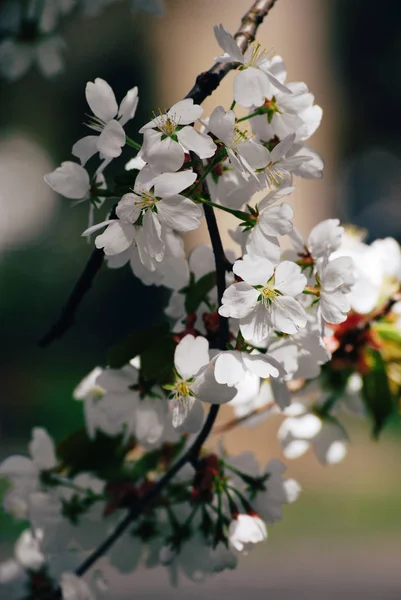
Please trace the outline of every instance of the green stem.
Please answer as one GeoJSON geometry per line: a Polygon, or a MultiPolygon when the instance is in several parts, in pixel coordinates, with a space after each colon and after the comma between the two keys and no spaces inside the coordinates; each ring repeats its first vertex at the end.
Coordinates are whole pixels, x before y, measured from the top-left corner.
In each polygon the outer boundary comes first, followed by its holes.
{"type": "Polygon", "coordinates": [[[236,102],[237,101],[233,100],[231,106],[230,105],[230,110],[233,110],[236,104],[236,102]]]}
{"type": "Polygon", "coordinates": [[[255,111],[245,116],[235,120],[237,124],[246,120],[248,120],[253,117],[256,116],[263,114],[266,114],[266,111],[261,111],[261,109],[260,108],[255,111]]]}
{"type": "Polygon", "coordinates": [[[128,145],[134,148],[139,151],[140,151],[142,147],[141,144],[138,143],[133,140],[127,136],[126,137],[126,141],[127,145],[128,145]]]}
{"type": "Polygon", "coordinates": [[[247,221],[250,215],[246,212],[232,209],[205,199],[201,197],[198,197],[197,200],[212,207],[222,210],[229,213],[238,218],[242,221],[247,221]]]}

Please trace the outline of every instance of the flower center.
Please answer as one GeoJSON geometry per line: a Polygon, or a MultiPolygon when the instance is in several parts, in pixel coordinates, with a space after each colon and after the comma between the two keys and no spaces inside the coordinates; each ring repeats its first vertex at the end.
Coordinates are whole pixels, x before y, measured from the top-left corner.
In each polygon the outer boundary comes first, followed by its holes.
{"type": "Polygon", "coordinates": [[[261,301],[266,308],[267,308],[274,302],[277,297],[281,295],[282,294],[271,285],[270,284],[266,284],[266,285],[261,291],[261,301]]]}
{"type": "Polygon", "coordinates": [[[279,187],[284,180],[286,179],[287,175],[287,171],[279,166],[279,162],[271,162],[262,170],[264,174],[269,187],[279,187]]]}
{"type": "Polygon", "coordinates": [[[266,60],[270,59],[274,56],[274,52],[272,49],[266,50],[259,42],[255,41],[251,45],[251,51],[249,63],[248,62],[249,66],[258,66],[262,62],[266,60]]]}
{"type": "Polygon", "coordinates": [[[164,114],[160,112],[159,116],[154,114],[154,120],[159,131],[165,135],[169,137],[175,134],[177,126],[179,122],[179,118],[175,115],[170,115],[164,114]]]}
{"type": "Polygon", "coordinates": [[[243,131],[236,127],[234,129],[233,145],[236,145],[249,140],[251,136],[248,132],[247,130],[243,131]]]}
{"type": "Polygon", "coordinates": [[[193,394],[187,381],[180,381],[175,383],[173,391],[174,393],[174,397],[177,398],[182,398],[192,396],[193,394]]]}

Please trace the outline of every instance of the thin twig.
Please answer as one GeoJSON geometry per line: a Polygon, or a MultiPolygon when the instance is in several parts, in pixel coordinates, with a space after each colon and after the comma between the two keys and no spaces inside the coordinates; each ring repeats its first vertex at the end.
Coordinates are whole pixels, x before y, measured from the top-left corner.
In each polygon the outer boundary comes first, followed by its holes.
{"type": "MultiPolygon", "coordinates": [[[[52,342],[64,335],[75,322],[75,314],[87,293],[91,288],[94,280],[104,261],[104,254],[102,250],[94,250],[77,283],[70,297],[62,310],[59,318],[49,331],[40,339],[39,345],[43,347],[49,346],[52,342]]],[[[196,104],[201,104],[217,88],[222,80],[229,72],[237,67],[238,63],[215,63],[212,67],[198,76],[194,85],[184,98],[192,98],[196,104]]],[[[248,46],[254,39],[258,28],[277,0],[256,0],[248,12],[242,18],[241,25],[234,37],[241,50],[245,51],[248,46]]],[[[205,215],[209,212],[205,210],[205,215]]]]}

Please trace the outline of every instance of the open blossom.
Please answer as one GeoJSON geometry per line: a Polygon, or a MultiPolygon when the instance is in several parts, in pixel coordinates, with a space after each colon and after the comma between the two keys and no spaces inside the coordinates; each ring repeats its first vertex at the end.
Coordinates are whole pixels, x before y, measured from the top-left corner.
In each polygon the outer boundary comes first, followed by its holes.
{"type": "Polygon", "coordinates": [[[291,184],[292,178],[292,174],[302,163],[310,161],[310,156],[299,154],[292,156],[288,156],[295,139],[295,134],[290,134],[276,145],[269,153],[269,159],[265,167],[260,169],[258,173],[258,178],[261,185],[265,187],[275,188],[281,186],[285,187],[291,184]]]}
{"type": "Polygon", "coordinates": [[[354,267],[352,258],[344,256],[336,258],[328,262],[318,266],[319,281],[321,286],[319,307],[323,318],[326,322],[334,324],[344,322],[350,309],[350,304],[347,296],[355,280],[354,273],[354,267]]]}
{"type": "Polygon", "coordinates": [[[214,373],[214,365],[209,356],[209,344],[205,337],[198,337],[188,334],[178,344],[175,351],[174,362],[177,373],[176,381],[171,387],[170,404],[172,413],[173,427],[188,426],[187,419],[191,420],[191,430],[197,430],[203,423],[203,408],[200,401],[216,404],[229,402],[236,393],[235,389],[217,383],[214,373]]]}
{"type": "Polygon", "coordinates": [[[215,154],[216,146],[210,136],[198,132],[190,125],[200,118],[203,112],[203,108],[193,103],[193,99],[185,99],[174,104],[167,113],[158,115],[138,131],[144,134],[143,146],[141,153],[142,158],[159,172],[176,171],[184,164],[185,152],[193,151],[202,159],[210,158],[215,154]]]}
{"type": "Polygon", "coordinates": [[[155,261],[160,263],[165,255],[165,237],[163,233],[164,227],[181,231],[189,231],[197,228],[203,215],[203,208],[179,193],[195,182],[196,175],[192,170],[175,173],[164,173],[150,180],[146,178],[142,179],[138,176],[133,191],[124,195],[118,204],[116,210],[119,220],[110,219],[86,230],[83,235],[88,235],[102,227],[107,226],[105,232],[98,236],[95,241],[96,247],[103,248],[106,255],[117,255],[128,250],[132,245],[137,247],[140,260],[145,267],[152,271],[156,269],[155,261]]]}
{"type": "Polygon", "coordinates": [[[340,224],[339,219],[326,219],[314,226],[309,235],[307,243],[295,228],[289,234],[295,250],[300,254],[310,253],[312,257],[315,261],[322,259],[327,261],[333,252],[339,249],[343,239],[344,229],[340,224]]]}
{"type": "MultiPolygon", "coordinates": [[[[289,94],[278,90],[273,95],[266,99],[261,107],[267,112],[253,116],[250,120],[251,126],[258,138],[267,142],[276,136],[280,139],[284,139],[288,134],[296,133],[296,141],[302,141],[307,139],[315,132],[319,125],[322,117],[322,110],[320,106],[314,104],[314,96],[309,91],[305,83],[301,82],[285,83],[285,85],[293,93],[289,94]]],[[[270,64],[270,70],[283,85],[287,74],[282,59],[278,56],[274,56],[270,64]]],[[[254,112],[257,107],[250,107],[250,113],[254,112]]]]}
{"type": "Polygon", "coordinates": [[[343,428],[336,421],[329,419],[324,421],[314,414],[308,412],[306,407],[300,402],[293,402],[291,406],[286,409],[285,413],[287,417],[282,423],[278,432],[278,438],[286,458],[292,459],[300,457],[311,447],[312,447],[319,461],[324,464],[334,464],[340,462],[345,456],[347,452],[348,440],[347,436],[343,428]]]}
{"type": "Polygon", "coordinates": [[[100,78],[96,78],[94,82],[87,82],[85,93],[87,101],[93,113],[91,120],[88,126],[99,134],[84,137],[74,144],[72,151],[73,155],[78,157],[83,165],[97,152],[104,158],[112,159],[120,155],[125,144],[126,138],[123,126],[134,117],[138,103],[138,87],[130,89],[118,107],[113,90],[107,82],[100,78]]]}
{"type": "Polygon", "coordinates": [[[208,121],[207,127],[225,146],[230,164],[246,181],[251,175],[256,179],[255,169],[260,169],[268,164],[270,156],[269,152],[263,145],[248,137],[246,133],[240,130],[236,125],[236,118],[233,110],[225,111],[222,106],[218,106],[213,111],[208,121]]]}
{"type": "Polygon", "coordinates": [[[234,82],[234,99],[242,106],[248,108],[252,106],[261,106],[264,102],[266,97],[271,97],[275,91],[280,90],[286,93],[291,93],[289,89],[278,80],[273,74],[270,69],[271,63],[271,56],[257,41],[251,42],[244,54],[240,49],[233,36],[221,25],[213,27],[217,42],[224,52],[222,56],[217,57],[215,60],[219,62],[235,62],[240,63],[241,67],[237,73],[234,82]]]}
{"type": "Polygon", "coordinates": [[[300,303],[295,298],[304,290],[306,283],[306,277],[302,274],[299,266],[289,261],[284,261],[275,268],[267,258],[245,255],[242,259],[234,263],[233,272],[244,280],[228,287],[224,293],[219,313],[223,316],[239,319],[239,325],[244,338],[259,343],[268,337],[272,329],[286,333],[293,334],[306,325],[306,314],[300,303]]]}
{"type": "Polygon", "coordinates": [[[161,235],[165,250],[164,256],[162,262],[153,261],[154,270],[150,270],[143,265],[136,245],[132,245],[124,251],[118,254],[111,256],[106,256],[107,266],[112,269],[120,268],[129,263],[133,273],[145,285],[149,285],[164,286],[173,290],[178,290],[184,287],[188,283],[189,275],[188,263],[185,257],[184,244],[182,237],[166,227],[162,229],[161,235]]]}
{"type": "Polygon", "coordinates": [[[256,353],[250,354],[236,350],[222,352],[218,355],[215,361],[215,375],[217,383],[224,383],[230,386],[235,385],[242,381],[245,376],[248,372],[262,378],[275,377],[283,377],[285,373],[284,369],[278,361],[267,354],[256,353]]]}
{"type": "Polygon", "coordinates": [[[11,81],[15,81],[23,77],[32,66],[36,65],[41,73],[46,77],[51,78],[61,73],[64,67],[63,60],[63,56],[66,46],[64,40],[58,35],[52,35],[48,36],[41,36],[31,42],[31,43],[14,39],[10,37],[3,40],[0,44],[0,75],[11,81]]]}
{"type": "Polygon", "coordinates": [[[247,253],[267,258],[274,263],[279,262],[280,256],[280,248],[277,237],[291,233],[293,226],[292,220],[293,214],[293,209],[289,204],[283,203],[273,206],[276,201],[288,195],[293,191],[294,187],[281,187],[270,192],[257,206],[257,212],[254,216],[256,222],[248,234],[245,245],[247,253]]]}
{"type": "Polygon", "coordinates": [[[25,518],[27,515],[29,494],[39,488],[40,484],[40,476],[41,472],[54,468],[57,463],[55,452],[55,447],[53,441],[44,429],[40,428],[34,428],[32,432],[32,439],[29,445],[30,458],[20,455],[13,455],[5,459],[0,465],[0,475],[8,479],[11,485],[3,497],[3,506],[6,511],[18,518],[25,518]]]}
{"type": "Polygon", "coordinates": [[[246,552],[250,550],[254,544],[262,542],[267,539],[267,532],[265,524],[259,516],[256,514],[239,514],[234,516],[228,528],[228,537],[230,546],[239,552],[246,552]]]}

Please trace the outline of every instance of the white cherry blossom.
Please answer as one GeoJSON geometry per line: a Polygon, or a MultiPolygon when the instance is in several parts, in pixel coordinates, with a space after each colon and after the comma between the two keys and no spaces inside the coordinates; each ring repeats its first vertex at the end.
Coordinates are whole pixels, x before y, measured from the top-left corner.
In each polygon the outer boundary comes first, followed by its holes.
{"type": "Polygon", "coordinates": [[[138,87],[129,90],[119,106],[118,105],[113,90],[107,82],[100,78],[96,78],[94,82],[88,82],[85,91],[87,102],[93,113],[88,126],[99,134],[84,137],[74,144],[72,151],[73,155],[79,158],[83,166],[97,152],[104,158],[111,159],[119,156],[126,141],[126,136],[123,126],[134,117],[138,103],[138,87]]]}
{"type": "Polygon", "coordinates": [[[217,383],[214,373],[215,364],[210,359],[208,341],[204,337],[187,334],[178,344],[175,351],[174,362],[177,373],[176,381],[172,386],[170,397],[170,404],[172,415],[173,427],[183,426],[193,411],[195,416],[194,421],[191,425],[191,430],[196,430],[201,426],[203,419],[203,410],[201,402],[217,404],[229,402],[234,396],[236,392],[233,388],[217,383]]]}
{"type": "Polygon", "coordinates": [[[244,338],[257,344],[267,338],[273,329],[287,333],[293,334],[306,325],[306,314],[300,303],[295,299],[303,290],[306,284],[306,278],[301,272],[300,267],[290,261],[284,261],[275,268],[267,258],[246,255],[235,263],[233,269],[235,274],[243,280],[230,286],[224,293],[219,313],[223,316],[239,319],[239,325],[244,338]]]}
{"type": "Polygon", "coordinates": [[[271,56],[257,41],[251,42],[244,54],[240,49],[233,36],[221,25],[214,27],[216,39],[224,54],[214,59],[219,62],[235,62],[240,63],[241,67],[237,73],[234,82],[234,100],[244,107],[261,106],[264,102],[266,97],[270,97],[278,90],[290,94],[290,90],[274,76],[271,70],[271,56]]]}
{"type": "Polygon", "coordinates": [[[203,108],[193,103],[193,99],[185,99],[174,104],[167,113],[158,115],[138,131],[144,134],[143,144],[141,154],[142,158],[160,172],[173,171],[180,169],[184,162],[185,152],[193,151],[202,159],[210,158],[215,154],[216,146],[210,136],[198,132],[190,125],[200,118],[203,112],[203,108]]]}
{"type": "Polygon", "coordinates": [[[256,514],[241,514],[235,515],[230,523],[228,530],[228,539],[231,547],[237,551],[247,553],[252,548],[254,544],[262,542],[267,539],[267,532],[265,524],[259,516],[256,514]]]}
{"type": "Polygon", "coordinates": [[[210,116],[206,126],[225,146],[227,153],[229,162],[239,175],[246,180],[251,176],[257,179],[255,169],[259,169],[265,167],[268,163],[270,159],[269,151],[261,144],[249,137],[246,132],[241,131],[236,125],[236,118],[233,110],[225,111],[222,106],[217,106],[210,116]]]}
{"type": "Polygon", "coordinates": [[[319,306],[323,319],[328,323],[336,324],[344,322],[350,309],[350,303],[347,296],[355,280],[354,271],[354,264],[352,258],[344,256],[336,258],[318,267],[319,280],[321,288],[319,306]]]}

